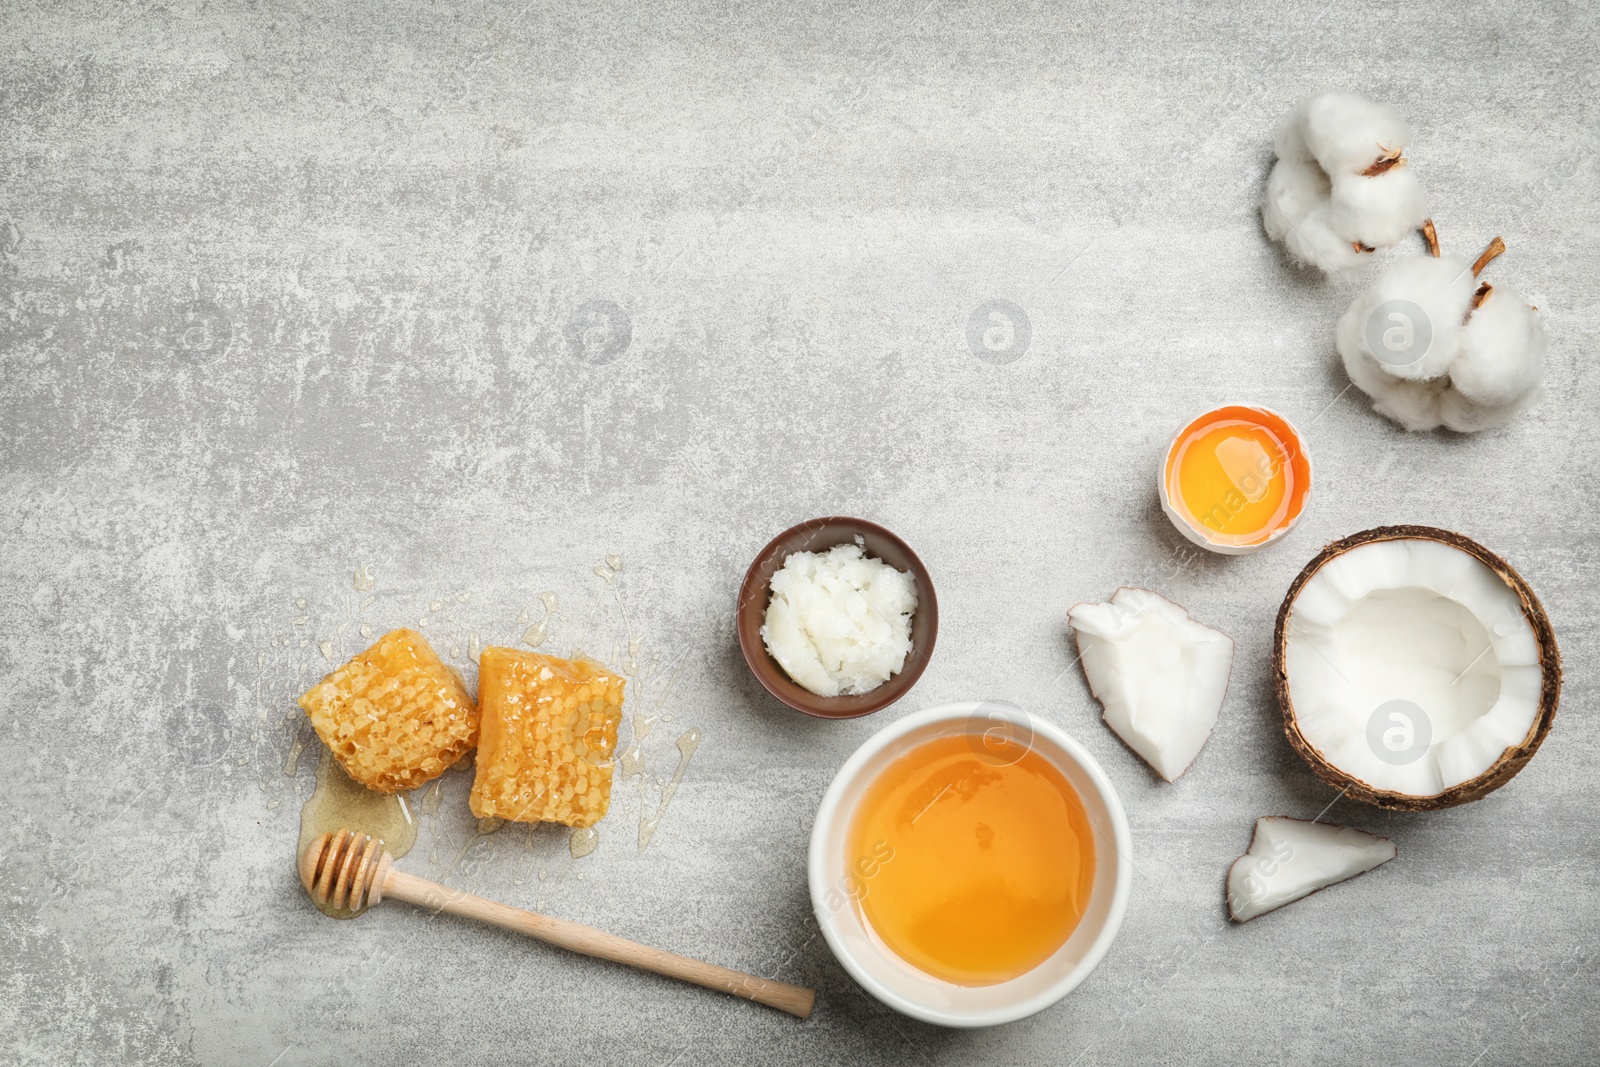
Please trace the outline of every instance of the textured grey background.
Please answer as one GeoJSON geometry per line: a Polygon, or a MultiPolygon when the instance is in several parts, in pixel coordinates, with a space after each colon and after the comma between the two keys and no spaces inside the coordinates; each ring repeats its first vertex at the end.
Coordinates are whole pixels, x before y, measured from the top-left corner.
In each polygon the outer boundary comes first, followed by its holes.
{"type": "Polygon", "coordinates": [[[1591,1063],[1600,1035],[1594,624],[1597,584],[1597,11],[1591,4],[1282,4],[1252,6],[1004,3],[790,4],[160,3],[0,4],[0,516],[3,827],[0,884],[0,1060],[29,1063],[1124,1063],[1591,1063]],[[563,834],[514,826],[474,843],[457,772],[405,869],[821,991],[810,1022],[396,906],[341,925],[309,908],[289,864],[313,758],[286,775],[300,689],[361,642],[356,628],[428,621],[440,649],[516,639],[546,589],[562,599],[547,648],[586,646],[619,666],[641,637],[636,699],[669,716],[644,741],[648,781],[621,783],[597,853],[568,869],[563,834]],[[1139,867],[1124,933],[1090,982],[1042,1016],[984,1033],[948,1033],[888,1014],[850,982],[815,933],[802,874],[812,811],[838,765],[870,732],[919,706],[985,696],[1016,700],[1068,729],[1103,760],[1132,816],[1139,867]],[[1220,882],[1259,814],[1314,815],[1334,798],[1285,747],[1266,685],[1271,618],[1293,574],[1326,539],[1394,520],[1459,529],[1508,556],[1546,600],[1568,659],[1563,709],[1541,754],[1507,789],[1455,812],[1399,817],[1338,801],[1326,817],[1394,836],[1402,856],[1382,870],[1240,929],[1225,923],[1220,882]],[[1288,268],[1257,222],[1272,124],[1301,95],[1337,86],[1394,102],[1417,126],[1411,151],[1447,249],[1472,254],[1499,232],[1511,250],[1490,272],[1546,310],[1553,339],[1547,401],[1508,428],[1474,437],[1400,434],[1345,388],[1330,336],[1354,289],[1288,268]],[[882,521],[912,542],[936,576],[944,621],[934,664],[906,702],[861,722],[809,722],[765,697],[739,661],[728,618],[738,580],[758,546],[793,521],[839,511],[882,521]],[[1178,784],[1160,784],[1100,723],[1063,633],[1066,608],[1131,581],[1157,586],[1238,641],[1232,690],[1212,741],[1178,784]],[[1190,558],[1156,505],[1152,476],[1165,439],[1192,412],[1229,398],[1271,403],[1306,430],[1321,479],[1308,517],[1287,543],[1251,558],[1190,558]],[[1032,336],[1020,359],[997,366],[968,349],[967,318],[989,299],[1023,308],[1032,336]],[[648,850],[634,843],[692,725],[706,737],[648,850]],[[625,560],[614,594],[592,570],[611,553],[625,560]],[[365,611],[350,578],[364,564],[379,575],[365,611]]]}

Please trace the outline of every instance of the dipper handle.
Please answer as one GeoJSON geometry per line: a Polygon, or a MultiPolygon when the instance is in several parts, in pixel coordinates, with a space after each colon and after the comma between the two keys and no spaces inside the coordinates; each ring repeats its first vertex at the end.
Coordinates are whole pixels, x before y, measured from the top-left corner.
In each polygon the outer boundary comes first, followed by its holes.
{"type": "Polygon", "coordinates": [[[512,907],[393,869],[393,860],[380,841],[352,831],[344,830],[319,836],[307,848],[299,863],[301,881],[316,900],[342,908],[378,903],[388,896],[425,908],[491,924],[542,940],[573,952],[604,959],[678,979],[770,1006],[804,1019],[813,1011],[814,991],[766,979],[634,942],[586,925],[512,907]]]}

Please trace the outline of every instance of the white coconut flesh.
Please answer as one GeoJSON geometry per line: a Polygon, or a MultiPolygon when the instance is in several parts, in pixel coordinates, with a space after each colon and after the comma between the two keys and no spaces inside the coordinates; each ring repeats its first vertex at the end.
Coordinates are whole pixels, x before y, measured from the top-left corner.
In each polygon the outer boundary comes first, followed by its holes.
{"type": "Polygon", "coordinates": [[[1397,856],[1397,848],[1391,840],[1351,828],[1283,817],[1258,818],[1249,852],[1236,860],[1228,872],[1227,889],[1230,914],[1237,921],[1244,922],[1305,897],[1311,893],[1363,873],[1397,856]]]}
{"type": "Polygon", "coordinates": [[[1303,586],[1288,614],[1284,666],[1293,714],[1300,733],[1333,767],[1373,788],[1418,797],[1430,797],[1485,773],[1509,748],[1525,742],[1538,712],[1542,680],[1538,642],[1518,596],[1493,570],[1468,553],[1444,543],[1425,539],[1399,539],[1365,543],[1329,560],[1303,586]]]}
{"type": "Polygon", "coordinates": [[[1149,590],[1120,588],[1109,602],[1080,604],[1068,611],[1092,694],[1103,704],[1105,723],[1169,783],[1181,776],[1202,748],[1218,718],[1228,684],[1233,652],[1232,638],[1192,619],[1184,608],[1149,590]]]}

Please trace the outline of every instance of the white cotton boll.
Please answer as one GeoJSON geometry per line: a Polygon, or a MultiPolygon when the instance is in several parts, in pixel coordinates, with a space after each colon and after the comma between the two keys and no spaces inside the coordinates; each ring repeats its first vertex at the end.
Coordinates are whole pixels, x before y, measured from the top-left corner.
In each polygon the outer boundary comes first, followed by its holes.
{"type": "Polygon", "coordinates": [[[1362,294],[1339,320],[1335,329],[1335,344],[1347,373],[1355,385],[1371,396],[1376,396],[1393,379],[1385,375],[1368,350],[1362,337],[1364,316],[1356,312],[1357,303],[1365,307],[1362,294]]]}
{"type": "Polygon", "coordinates": [[[1411,128],[1393,107],[1351,93],[1324,93],[1305,102],[1302,136],[1309,151],[1330,176],[1359,175],[1379,159],[1399,155],[1411,138],[1411,128]]]}
{"type": "Polygon", "coordinates": [[[1548,349],[1548,337],[1539,312],[1508,291],[1495,286],[1472,314],[1462,332],[1460,357],[1450,371],[1452,383],[1467,399],[1479,404],[1500,406],[1518,403],[1535,392],[1542,381],[1544,356],[1548,349]]]}
{"type": "Polygon", "coordinates": [[[1330,217],[1331,205],[1325,202],[1316,206],[1292,231],[1283,244],[1297,262],[1319,267],[1326,273],[1349,273],[1363,268],[1368,261],[1368,254],[1355,247],[1353,242],[1344,238],[1333,228],[1330,217]]]}
{"type": "Polygon", "coordinates": [[[1535,404],[1542,396],[1543,363],[1549,340],[1539,312],[1506,290],[1494,287],[1480,306],[1474,310],[1462,332],[1460,354],[1450,372],[1452,388],[1443,395],[1441,409],[1443,424],[1459,432],[1471,432],[1502,425],[1519,412],[1535,404]]]}
{"type": "Polygon", "coordinates": [[[1505,426],[1516,413],[1535,404],[1542,395],[1542,390],[1535,390],[1524,402],[1510,403],[1478,403],[1468,398],[1458,389],[1447,389],[1438,406],[1438,417],[1443,425],[1461,434],[1477,434],[1478,430],[1490,430],[1497,426],[1505,426]]]}
{"type": "Polygon", "coordinates": [[[1540,391],[1536,390],[1525,401],[1498,405],[1478,404],[1457,390],[1449,389],[1441,397],[1441,420],[1443,425],[1456,432],[1469,433],[1504,425],[1517,413],[1529,406],[1538,399],[1540,391]]]}
{"type": "Polygon", "coordinates": [[[1426,219],[1426,207],[1418,181],[1399,154],[1411,132],[1394,109],[1351,94],[1327,93],[1301,102],[1281,120],[1273,138],[1276,161],[1262,201],[1263,226],[1270,237],[1283,244],[1294,262],[1317,267],[1332,275],[1364,267],[1367,251],[1393,246],[1426,219]],[[1387,165],[1376,173],[1367,174],[1377,164],[1387,165]]]}
{"type": "Polygon", "coordinates": [[[1314,162],[1302,161],[1287,156],[1279,159],[1270,174],[1262,206],[1263,226],[1269,237],[1283,245],[1293,261],[1304,266],[1313,266],[1330,273],[1354,269],[1361,264],[1361,255],[1349,241],[1338,236],[1328,224],[1330,184],[1326,175],[1314,162]]]}
{"type": "Polygon", "coordinates": [[[1308,163],[1315,163],[1315,158],[1305,141],[1304,128],[1306,107],[1309,101],[1303,101],[1281,119],[1274,136],[1274,150],[1278,160],[1308,163]]]}
{"type": "Polygon", "coordinates": [[[1359,352],[1353,354],[1341,347],[1344,364],[1352,382],[1372,399],[1374,411],[1399,424],[1408,431],[1417,432],[1435,429],[1444,424],[1442,400],[1446,387],[1443,381],[1417,382],[1393,378],[1383,373],[1369,355],[1359,352]]]}
{"type": "MultiPolygon", "coordinates": [[[[1548,337],[1538,312],[1509,292],[1491,287],[1479,306],[1472,307],[1477,290],[1472,266],[1459,256],[1412,257],[1396,262],[1352,302],[1336,327],[1336,346],[1352,382],[1373,400],[1373,409],[1413,432],[1444,426],[1459,432],[1473,432],[1502,424],[1540,399],[1548,337]]],[[[1480,269],[1505,247],[1498,238],[1477,265],[1480,269]]]]}
{"type": "Polygon", "coordinates": [[[1374,398],[1374,410],[1399,424],[1410,433],[1435,429],[1444,424],[1443,399],[1447,391],[1439,382],[1391,381],[1374,398]]]}
{"type": "Polygon", "coordinates": [[[1281,158],[1274,166],[1269,176],[1266,194],[1263,203],[1263,220],[1266,231],[1274,240],[1283,241],[1291,231],[1291,226],[1300,223],[1317,205],[1329,199],[1330,185],[1327,177],[1315,163],[1281,158]]]}
{"type": "Polygon", "coordinates": [[[1326,177],[1312,165],[1298,165],[1288,160],[1280,160],[1272,172],[1285,171],[1275,190],[1271,178],[1267,179],[1267,197],[1261,205],[1261,222],[1269,237],[1281,244],[1292,260],[1305,267],[1316,267],[1327,274],[1337,274],[1362,267],[1366,255],[1335,233],[1328,220],[1330,209],[1326,195],[1326,177]],[[1307,203],[1315,188],[1306,173],[1308,167],[1322,187],[1314,202],[1307,203]]]}
{"type": "Polygon", "coordinates": [[[1335,341],[1348,368],[1358,353],[1369,357],[1383,376],[1401,380],[1428,381],[1443,376],[1457,357],[1463,320],[1476,287],[1469,264],[1459,256],[1409,257],[1396,261],[1359,295],[1339,320],[1335,341]]]}
{"type": "Polygon", "coordinates": [[[1371,177],[1343,176],[1333,180],[1330,195],[1330,226],[1341,237],[1373,248],[1391,247],[1421,226],[1428,216],[1420,185],[1413,170],[1402,162],[1382,173],[1371,177]]]}

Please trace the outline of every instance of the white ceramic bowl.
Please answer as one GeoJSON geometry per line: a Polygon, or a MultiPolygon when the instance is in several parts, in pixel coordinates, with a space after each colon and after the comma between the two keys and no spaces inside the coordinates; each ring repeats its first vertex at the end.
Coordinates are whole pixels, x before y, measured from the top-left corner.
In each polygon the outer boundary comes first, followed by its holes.
{"type": "Polygon", "coordinates": [[[808,863],[809,888],[815,914],[831,950],[853,978],[878,1000],[910,1017],[949,1027],[984,1027],[1022,1019],[1052,1005],[1081,983],[1104,957],[1123,920],[1131,883],[1131,837],[1125,813],[1110,781],[1092,756],[1060,729],[1009,704],[972,702],[940,706],[910,715],[874,734],[845,762],[822,800],[811,836],[808,863]],[[1027,743],[1059,768],[1078,793],[1096,837],[1095,876],[1087,911],[1069,939],[1049,958],[1026,974],[1004,983],[978,987],[958,986],[924,973],[899,958],[868,929],[849,895],[847,841],[850,821],[866,788],[892,760],[915,746],[938,737],[967,734],[981,746],[985,735],[995,734],[1027,743]]]}

